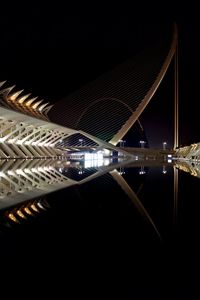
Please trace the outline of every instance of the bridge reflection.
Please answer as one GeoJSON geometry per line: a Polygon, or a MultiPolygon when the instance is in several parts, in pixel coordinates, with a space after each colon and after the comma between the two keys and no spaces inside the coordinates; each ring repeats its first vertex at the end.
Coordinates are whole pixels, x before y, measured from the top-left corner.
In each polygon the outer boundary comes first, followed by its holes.
{"type": "Polygon", "coordinates": [[[47,160],[35,159],[29,160],[19,159],[15,160],[9,159],[11,160],[0,160],[0,209],[2,209],[29,200],[40,197],[60,189],[72,186],[72,185],[81,184],[93,179],[104,174],[129,162],[129,160],[106,160],[106,163],[103,162],[99,163],[95,166],[93,160],[91,164],[79,161],[53,160],[47,160]]]}
{"type": "Polygon", "coordinates": [[[186,172],[193,176],[200,178],[200,161],[188,160],[177,160],[175,163],[175,167],[182,171],[186,172]]]}
{"type": "Polygon", "coordinates": [[[86,161],[46,160],[37,159],[27,160],[16,159],[18,160],[0,160],[0,205],[1,215],[12,223],[22,223],[28,219],[48,209],[49,205],[45,197],[50,193],[73,186],[77,186],[88,183],[93,180],[95,184],[97,178],[101,176],[102,189],[104,186],[104,179],[115,182],[115,188],[117,188],[126,195],[142,217],[152,228],[156,234],[161,240],[161,235],[157,226],[143,203],[140,199],[139,195],[142,185],[137,186],[137,181],[141,183],[148,174],[148,170],[155,167],[160,169],[160,176],[167,176],[169,166],[173,166],[174,170],[174,221],[177,222],[178,214],[178,177],[179,169],[189,173],[194,176],[200,177],[200,164],[195,164],[191,162],[187,162],[173,161],[171,164],[165,161],[143,160],[117,160],[107,159],[100,162],[86,161]],[[130,183],[130,174],[127,175],[132,169],[136,170],[135,177],[135,184],[130,183]],[[141,179],[138,180],[136,176],[141,179]]]}

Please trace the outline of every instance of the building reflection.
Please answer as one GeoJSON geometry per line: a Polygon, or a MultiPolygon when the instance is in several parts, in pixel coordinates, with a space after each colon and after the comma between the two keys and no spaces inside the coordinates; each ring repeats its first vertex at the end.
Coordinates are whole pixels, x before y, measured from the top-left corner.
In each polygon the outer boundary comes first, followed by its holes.
{"type": "MultiPolygon", "coordinates": [[[[107,197],[107,192],[103,190],[109,183],[108,190],[114,184],[116,190],[122,191],[129,199],[145,222],[150,225],[160,240],[161,236],[158,226],[149,212],[145,207],[143,200],[140,199],[139,194],[143,185],[142,183],[148,175],[148,169],[154,166],[159,167],[159,174],[167,174],[168,170],[168,166],[173,166],[174,186],[174,223],[177,223],[178,213],[178,178],[179,170],[185,171],[196,177],[200,177],[200,164],[195,164],[191,162],[185,162],[161,163],[155,162],[148,160],[141,161],[135,160],[126,161],[106,159],[99,157],[89,157],[85,160],[70,161],[62,160],[43,160],[39,159],[27,160],[0,160],[0,208],[1,212],[4,217],[4,223],[19,224],[26,223],[29,219],[37,216],[44,212],[49,208],[46,196],[50,193],[72,186],[78,186],[92,183],[88,187],[90,192],[96,186],[97,180],[101,184],[100,189],[105,194],[104,197],[107,197]],[[130,170],[135,170],[134,174],[130,175],[130,170]]],[[[99,191],[95,188],[97,195],[99,191]]]]}
{"type": "Polygon", "coordinates": [[[179,183],[179,171],[182,171],[188,173],[192,176],[199,178],[200,178],[200,163],[199,161],[189,160],[176,160],[174,164],[174,223],[177,223],[178,221],[178,205],[179,183]]]}
{"type": "MultiPolygon", "coordinates": [[[[19,159],[15,160],[0,160],[0,209],[15,205],[22,202],[43,196],[54,191],[74,185],[83,183],[101,175],[127,162],[121,161],[123,162],[114,161],[107,159],[103,160],[103,157],[94,157],[91,159],[87,158],[86,160],[82,161],[51,160],[34,159],[30,160],[19,159]]],[[[25,213],[31,214],[27,207],[27,212],[25,213]]]]}
{"type": "Polygon", "coordinates": [[[28,220],[32,217],[35,217],[40,214],[47,210],[50,207],[45,198],[35,200],[26,202],[25,204],[19,205],[15,207],[13,207],[5,211],[4,216],[4,223],[7,227],[11,221],[11,223],[20,224],[28,220]]]}
{"type": "Polygon", "coordinates": [[[200,178],[200,162],[198,161],[195,162],[194,160],[177,160],[175,163],[175,167],[182,171],[186,172],[193,176],[200,178]]]}

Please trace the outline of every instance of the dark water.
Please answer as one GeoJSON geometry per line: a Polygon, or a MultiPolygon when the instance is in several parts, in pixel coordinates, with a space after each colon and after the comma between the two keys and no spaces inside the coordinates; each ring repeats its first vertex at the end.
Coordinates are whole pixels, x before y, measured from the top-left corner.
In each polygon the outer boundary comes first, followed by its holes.
{"type": "MultiPolygon", "coordinates": [[[[14,276],[15,280],[21,280],[32,286],[36,280],[42,287],[44,293],[56,292],[58,300],[63,298],[63,293],[67,299],[92,298],[109,299],[145,299],[149,296],[160,299],[178,299],[187,295],[188,299],[198,299],[198,277],[200,262],[199,236],[200,225],[199,210],[200,206],[199,193],[200,179],[198,175],[199,166],[190,166],[190,171],[194,176],[180,170],[171,163],[162,164],[149,162],[145,167],[143,162],[136,162],[128,164],[110,162],[103,166],[78,164],[68,165],[63,161],[50,163],[54,168],[73,182],[67,182],[69,188],[64,188],[57,183],[46,183],[53,189],[60,189],[55,192],[48,193],[48,188],[38,197],[46,210],[38,209],[39,213],[32,211],[32,216],[28,216],[25,212],[26,220],[18,218],[21,224],[16,224],[7,218],[8,212],[16,212],[15,207],[4,207],[1,212],[1,250],[2,264],[5,276],[14,276]],[[49,207],[43,204],[48,203],[49,207]]],[[[32,187],[27,194],[30,202],[21,202],[16,193],[6,198],[18,201],[17,207],[21,209],[34,201],[36,187],[32,187]]],[[[39,177],[41,169],[36,173],[39,177]]]]}

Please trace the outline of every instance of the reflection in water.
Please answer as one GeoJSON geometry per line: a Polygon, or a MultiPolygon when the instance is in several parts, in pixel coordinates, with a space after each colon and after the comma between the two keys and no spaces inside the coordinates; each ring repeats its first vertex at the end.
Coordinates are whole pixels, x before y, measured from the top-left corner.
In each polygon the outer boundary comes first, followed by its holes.
{"type": "Polygon", "coordinates": [[[114,170],[109,173],[112,175],[112,176],[120,186],[125,193],[126,193],[133,203],[140,213],[153,227],[155,231],[159,238],[161,238],[160,234],[154,223],[152,219],[137,196],[135,192],[133,190],[128,184],[125,180],[117,170],[114,170]]]}
{"type": "Polygon", "coordinates": [[[140,167],[139,174],[142,175],[146,173],[146,172],[143,165],[140,167]]]}
{"type": "MultiPolygon", "coordinates": [[[[131,200],[142,216],[144,216],[153,227],[157,234],[160,235],[153,221],[135,193],[122,176],[125,175],[125,167],[130,161],[118,160],[116,161],[108,159],[103,160],[95,157],[95,158],[91,160],[87,159],[83,161],[47,160],[39,160],[35,159],[31,160],[4,160],[0,161],[0,209],[6,210],[6,216],[15,223],[19,223],[19,219],[27,219],[27,216],[32,216],[44,208],[40,200],[35,200],[29,201],[32,199],[39,199],[45,195],[54,191],[74,185],[79,185],[95,179],[109,172],[114,180],[119,184],[122,189],[131,200]],[[27,202],[26,203],[21,205],[21,203],[27,202]],[[11,210],[7,208],[12,207],[11,210]]],[[[144,164],[140,168],[139,174],[143,174],[147,173],[144,170],[144,164]]],[[[139,166],[141,162],[131,161],[133,165],[135,164],[139,166]]]]}
{"type": "MultiPolygon", "coordinates": [[[[82,185],[90,182],[95,188],[96,179],[101,176],[101,185],[105,188],[105,180],[109,180],[109,185],[111,185],[111,180],[115,182],[115,188],[120,187],[121,191],[130,199],[141,216],[151,225],[157,236],[161,239],[160,229],[146,206],[144,199],[141,201],[139,196],[142,187],[141,183],[148,174],[149,169],[153,167],[159,167],[159,176],[167,177],[168,173],[167,167],[171,164],[148,160],[148,161],[125,160],[125,161],[98,158],[94,157],[92,160],[88,159],[75,161],[58,160],[40,160],[36,159],[30,160],[0,160],[0,208],[6,218],[17,224],[22,222],[27,219],[36,215],[47,209],[47,202],[42,200],[45,195],[67,187],[82,185]],[[129,170],[136,170],[136,173],[130,176],[129,170]],[[140,178],[138,188],[136,175],[140,178]]],[[[200,177],[200,164],[196,164],[187,162],[176,162],[173,164],[174,176],[174,223],[177,224],[178,202],[178,169],[184,170],[194,176],[200,177]]],[[[104,197],[107,196],[105,190],[104,197]]],[[[90,185],[89,192],[92,190],[90,185]]]]}
{"type": "Polygon", "coordinates": [[[5,208],[9,206],[15,205],[21,202],[31,199],[40,197],[48,193],[63,187],[68,186],[74,184],[74,181],[69,179],[64,176],[59,172],[55,161],[47,160],[25,160],[17,159],[19,160],[0,161],[0,209],[5,208]]]}
{"type": "Polygon", "coordinates": [[[174,169],[174,221],[175,225],[177,223],[178,211],[178,185],[179,187],[178,182],[178,175],[179,175],[178,170],[175,165],[173,169],[174,169]]]}
{"type": "Polygon", "coordinates": [[[174,222],[177,223],[178,213],[178,199],[179,181],[179,170],[183,171],[190,174],[191,175],[200,178],[200,165],[199,161],[191,160],[176,160],[174,164],[174,222]]]}
{"type": "Polygon", "coordinates": [[[165,174],[167,173],[166,167],[167,166],[163,165],[162,173],[165,174]]]}
{"type": "Polygon", "coordinates": [[[196,161],[195,163],[195,161],[187,160],[180,160],[175,162],[175,167],[185,172],[191,173],[189,174],[196,177],[199,177],[200,179],[200,162],[196,161]]]}
{"type": "Polygon", "coordinates": [[[19,205],[10,209],[6,210],[3,216],[3,224],[7,226],[9,226],[9,222],[7,221],[11,221],[13,223],[19,224],[23,222],[21,221],[27,221],[30,217],[34,217],[50,208],[49,203],[48,205],[47,201],[43,198],[35,200],[26,202],[25,204],[19,205]]]}
{"type": "Polygon", "coordinates": [[[0,209],[3,209],[31,199],[37,198],[60,189],[65,188],[77,184],[81,184],[104,174],[117,167],[119,167],[123,164],[127,163],[129,161],[116,161],[108,160],[102,161],[102,159],[98,160],[87,161],[43,160],[34,159],[32,160],[23,160],[19,159],[15,160],[0,160],[0,209]]]}

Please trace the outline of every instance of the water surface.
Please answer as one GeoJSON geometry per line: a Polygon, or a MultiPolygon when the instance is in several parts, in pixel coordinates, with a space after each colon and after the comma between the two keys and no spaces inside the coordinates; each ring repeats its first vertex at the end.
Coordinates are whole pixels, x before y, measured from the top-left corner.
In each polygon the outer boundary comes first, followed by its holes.
{"type": "MultiPolygon", "coordinates": [[[[199,254],[199,233],[200,225],[198,196],[200,183],[199,172],[200,167],[197,163],[185,162],[129,161],[107,160],[99,162],[95,161],[53,161],[37,160],[17,161],[0,161],[1,168],[0,172],[1,244],[1,255],[18,273],[22,270],[40,270],[40,276],[45,276],[53,285],[47,288],[53,290],[55,274],[60,278],[60,283],[64,280],[67,287],[67,296],[73,291],[77,298],[81,289],[82,295],[91,294],[95,299],[98,295],[108,293],[112,299],[117,293],[122,294],[124,299],[135,295],[156,294],[163,299],[165,292],[170,294],[175,287],[177,295],[193,292],[197,286],[197,278],[195,273],[199,268],[200,263],[199,254]],[[8,214],[13,214],[17,220],[10,218],[8,214]],[[56,272],[51,273],[52,267],[56,272]],[[64,271],[65,277],[61,276],[64,271]]],[[[61,293],[65,288],[62,284],[58,289],[61,293]]]]}

